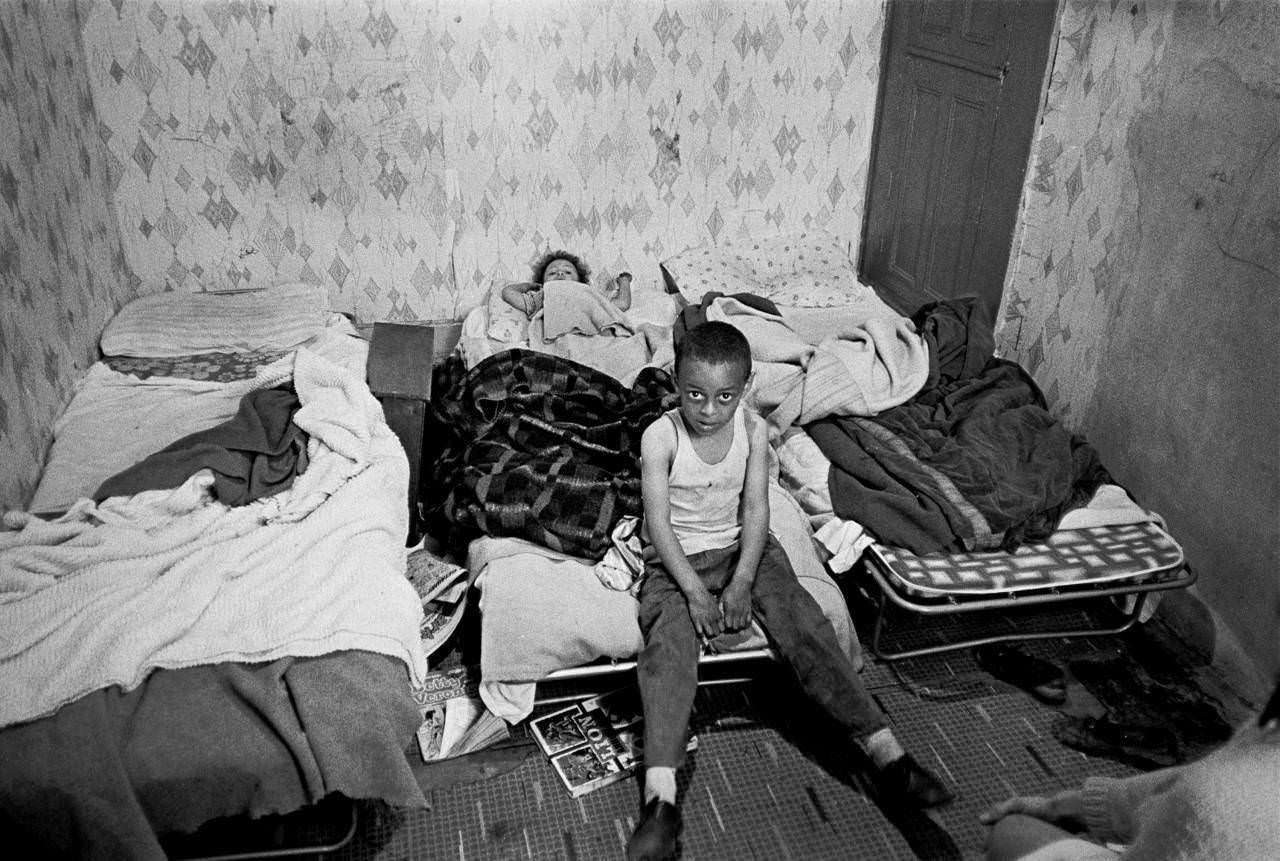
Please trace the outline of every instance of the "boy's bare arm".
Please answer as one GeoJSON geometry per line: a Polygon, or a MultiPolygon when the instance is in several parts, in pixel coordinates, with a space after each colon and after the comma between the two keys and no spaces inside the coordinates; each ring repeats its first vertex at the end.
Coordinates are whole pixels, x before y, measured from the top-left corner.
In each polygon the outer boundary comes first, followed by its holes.
{"type": "Polygon", "coordinates": [[[767,430],[765,424],[751,412],[745,414],[749,443],[749,452],[740,506],[741,530],[739,555],[733,576],[721,597],[727,627],[734,630],[744,627],[750,622],[750,593],[767,537],[769,520],[767,430]]]}
{"type": "Polygon", "coordinates": [[[680,587],[685,596],[697,634],[712,638],[722,631],[722,622],[719,607],[689,562],[671,526],[668,477],[674,454],[675,432],[668,420],[660,419],[650,425],[643,434],[641,444],[642,493],[646,527],[651,541],[667,571],[680,587]]]}

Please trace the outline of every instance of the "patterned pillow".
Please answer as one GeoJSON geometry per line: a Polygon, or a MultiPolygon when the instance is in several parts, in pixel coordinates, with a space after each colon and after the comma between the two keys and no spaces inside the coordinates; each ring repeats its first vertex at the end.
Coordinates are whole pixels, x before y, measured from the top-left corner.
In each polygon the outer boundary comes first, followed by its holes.
{"type": "Polygon", "coordinates": [[[822,231],[807,231],[796,234],[786,234],[757,240],[727,241],[718,246],[704,246],[687,250],[663,261],[662,265],[674,280],[681,295],[692,304],[700,303],[704,294],[710,291],[730,293],[747,292],[769,299],[779,305],[794,307],[831,307],[852,304],[873,291],[858,281],[856,270],[836,237],[822,231]]]}
{"type": "Polygon", "coordinates": [[[103,358],[104,363],[114,371],[143,379],[154,377],[166,377],[217,382],[228,382],[253,378],[261,368],[285,355],[285,351],[271,352],[256,351],[245,353],[206,353],[183,356],[163,357],[144,357],[110,356],[103,358]]]}
{"type": "Polygon", "coordinates": [[[487,334],[489,338],[508,344],[522,343],[528,341],[528,317],[520,310],[507,303],[502,297],[501,293],[505,283],[495,283],[490,289],[487,300],[488,322],[487,334]]]}

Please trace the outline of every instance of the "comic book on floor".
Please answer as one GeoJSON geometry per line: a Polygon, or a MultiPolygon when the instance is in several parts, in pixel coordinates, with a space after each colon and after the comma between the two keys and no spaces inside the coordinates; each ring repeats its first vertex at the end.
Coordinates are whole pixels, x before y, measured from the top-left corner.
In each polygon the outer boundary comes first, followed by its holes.
{"type": "Polygon", "coordinates": [[[428,762],[451,758],[485,748],[511,735],[506,722],[489,711],[478,695],[478,676],[475,671],[462,667],[428,673],[423,686],[412,691],[423,720],[416,734],[422,760],[428,762]]]}
{"type": "MultiPolygon", "coordinates": [[[[643,716],[638,689],[633,685],[591,698],[532,720],[530,726],[535,739],[559,777],[574,798],[621,780],[636,770],[643,760],[643,716]]],[[[697,747],[697,737],[691,735],[687,750],[697,747]]]]}
{"type": "Polygon", "coordinates": [[[424,547],[407,554],[407,576],[422,601],[424,617],[419,630],[425,654],[430,657],[445,646],[462,621],[467,605],[467,594],[470,583],[467,569],[431,552],[424,547]]]}

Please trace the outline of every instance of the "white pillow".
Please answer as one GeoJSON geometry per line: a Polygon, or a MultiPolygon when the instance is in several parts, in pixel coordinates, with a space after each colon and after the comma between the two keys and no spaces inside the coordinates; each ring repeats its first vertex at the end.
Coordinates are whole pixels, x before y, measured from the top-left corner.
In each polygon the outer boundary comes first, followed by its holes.
{"type": "Polygon", "coordinates": [[[296,282],[259,291],[236,293],[196,293],[181,291],[155,293],[138,298],[124,306],[108,323],[101,336],[100,347],[105,356],[169,357],[211,352],[231,353],[292,350],[324,330],[327,319],[327,294],[323,288],[296,282]]]}
{"type": "Polygon", "coordinates": [[[529,320],[525,313],[511,305],[501,296],[505,283],[495,282],[489,291],[487,300],[488,320],[487,337],[508,344],[527,342],[529,320]]]}
{"type": "Polygon", "coordinates": [[[691,304],[699,304],[706,292],[716,291],[727,293],[746,292],[769,299],[779,305],[793,307],[837,307],[858,301],[874,291],[859,282],[855,268],[838,239],[823,231],[808,231],[739,242],[729,240],[720,245],[689,249],[662,262],[682,295],[691,304]]]}

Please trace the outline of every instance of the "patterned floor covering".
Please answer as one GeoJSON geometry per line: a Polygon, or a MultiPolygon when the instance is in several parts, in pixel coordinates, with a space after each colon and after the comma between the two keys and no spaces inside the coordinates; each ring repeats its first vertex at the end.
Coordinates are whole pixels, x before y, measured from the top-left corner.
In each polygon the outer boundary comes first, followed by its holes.
{"type": "MultiPolygon", "coordinates": [[[[1206,674],[1193,657],[1178,654],[1143,631],[1118,637],[1036,641],[1026,649],[1065,667],[1111,667],[1134,681],[1098,686],[1095,672],[1087,685],[1068,674],[1069,701],[1060,707],[1044,706],[1022,691],[997,681],[976,666],[969,650],[890,663],[869,659],[862,678],[889,716],[902,743],[958,793],[958,801],[933,814],[886,815],[864,792],[839,741],[821,728],[778,668],[766,661],[752,667],[750,681],[701,688],[694,720],[701,744],[680,776],[684,819],[682,859],[981,859],[986,829],[976,818],[985,807],[1013,793],[1047,793],[1079,784],[1087,774],[1126,775],[1138,769],[1113,758],[1086,755],[1057,741],[1054,723],[1089,714],[1131,714],[1155,691],[1176,704],[1206,709],[1233,721],[1235,705],[1208,692],[1206,674]]],[[[638,813],[639,781],[629,780],[572,799],[536,750],[496,768],[488,778],[435,787],[430,793],[431,810],[408,812],[363,807],[356,837],[333,857],[344,859],[565,859],[569,861],[620,858],[638,813]]]]}

